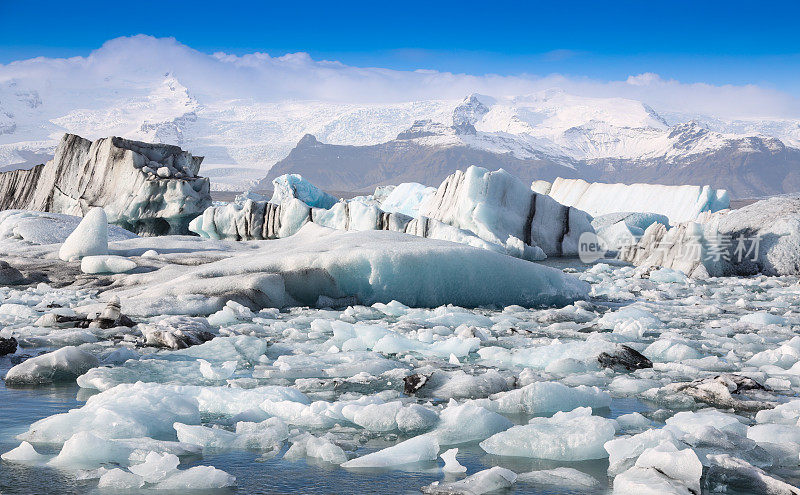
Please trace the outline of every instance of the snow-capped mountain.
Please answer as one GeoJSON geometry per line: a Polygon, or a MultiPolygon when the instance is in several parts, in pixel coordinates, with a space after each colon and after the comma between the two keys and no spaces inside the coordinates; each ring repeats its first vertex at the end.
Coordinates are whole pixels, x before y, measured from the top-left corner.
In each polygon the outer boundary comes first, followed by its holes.
{"type": "MultiPolygon", "coordinates": [[[[453,109],[450,122],[430,119],[416,121],[393,140],[375,145],[355,146],[324,143],[310,135],[305,136],[286,158],[275,165],[260,186],[267,188],[271,179],[283,173],[300,173],[317,183],[338,191],[366,191],[378,185],[409,181],[436,184],[455,169],[474,164],[494,168],[502,166],[525,180],[552,180],[558,176],[603,181],[710,185],[730,190],[735,197],[753,197],[800,189],[800,151],[777,138],[753,131],[743,133],[717,132],[699,119],[673,125],[644,103],[618,98],[605,99],[578,97],[556,90],[526,96],[502,99],[472,94],[453,109]]],[[[777,127],[789,132],[792,127],[777,127]]]]}
{"type": "Polygon", "coordinates": [[[91,139],[112,135],[130,139],[175,144],[205,158],[201,172],[212,179],[212,188],[241,190],[285,171],[308,174],[318,185],[336,190],[362,190],[403,178],[437,184],[453,170],[477,163],[490,168],[507,167],[523,178],[549,179],[554,174],[605,180],[713,182],[716,187],[728,187],[738,197],[795,191],[794,173],[800,142],[800,120],[740,118],[732,119],[650,104],[640,99],[578,95],[559,89],[530,90],[537,85],[515,79],[479,78],[426,71],[405,72],[348,67],[336,62],[315,62],[303,53],[273,58],[261,53],[248,55],[202,54],[172,40],[135,37],[112,40],[86,58],[28,60],[0,66],[0,170],[28,167],[46,161],[65,132],[91,139]],[[492,95],[469,94],[468,88],[493,89],[492,95]]]}

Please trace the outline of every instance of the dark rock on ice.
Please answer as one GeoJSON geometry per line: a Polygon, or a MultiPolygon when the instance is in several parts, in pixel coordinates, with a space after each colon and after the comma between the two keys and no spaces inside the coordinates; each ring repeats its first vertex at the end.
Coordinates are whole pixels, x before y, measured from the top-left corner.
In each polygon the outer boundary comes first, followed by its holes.
{"type": "Polygon", "coordinates": [[[610,368],[616,370],[622,370],[633,371],[638,369],[653,368],[653,363],[649,359],[631,347],[624,345],[619,345],[617,350],[611,354],[604,352],[598,355],[597,359],[601,366],[605,368],[610,368]]]}
{"type": "Polygon", "coordinates": [[[121,313],[121,304],[119,298],[115,296],[107,303],[106,308],[95,318],[87,325],[91,328],[96,328],[107,329],[121,326],[128,327],[132,327],[137,324],[127,316],[121,313]]]}
{"type": "Polygon", "coordinates": [[[8,354],[12,354],[16,352],[17,348],[17,341],[14,337],[4,338],[0,337],[0,356],[4,356],[8,354]]]}
{"type": "Polygon", "coordinates": [[[776,407],[776,402],[771,400],[770,389],[747,377],[740,375],[726,373],[717,376],[700,378],[691,382],[670,384],[661,388],[667,393],[682,393],[691,397],[695,400],[718,408],[730,408],[740,411],[754,411],[776,407]]]}
{"type": "Polygon", "coordinates": [[[712,492],[728,491],[729,487],[744,493],[755,493],[767,495],[800,495],[800,489],[769,475],[759,468],[739,458],[727,454],[707,455],[708,467],[705,478],[706,488],[712,492]]]}
{"type": "Polygon", "coordinates": [[[17,269],[11,266],[5,261],[0,260],[0,285],[17,285],[25,283],[26,280],[24,275],[17,269]]]}
{"type": "Polygon", "coordinates": [[[404,393],[408,395],[412,395],[426,384],[429,378],[430,377],[422,374],[413,374],[403,378],[404,386],[404,393]]]}
{"type": "Polygon", "coordinates": [[[211,332],[211,327],[205,318],[182,316],[170,316],[151,324],[139,324],[137,328],[142,334],[140,345],[159,347],[171,349],[183,349],[194,345],[198,345],[213,339],[216,335],[211,332]]]}

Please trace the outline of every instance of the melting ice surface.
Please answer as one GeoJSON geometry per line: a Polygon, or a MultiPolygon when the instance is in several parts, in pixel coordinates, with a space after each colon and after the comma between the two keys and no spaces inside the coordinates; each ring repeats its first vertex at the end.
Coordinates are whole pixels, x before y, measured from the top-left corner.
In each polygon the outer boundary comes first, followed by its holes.
{"type": "MultiPolygon", "coordinates": [[[[798,277],[717,278],[701,282],[679,277],[632,278],[633,267],[599,264],[588,268],[552,261],[591,285],[591,298],[560,308],[412,308],[396,302],[332,309],[298,308],[255,312],[233,302],[208,317],[140,316],[136,328],[45,326],[40,317],[55,310],[65,315],[98,302],[94,290],[56,289],[43,285],[20,289],[0,287],[0,337],[17,337],[18,352],[0,359],[3,375],[23,356],[73,346],[60,364],[80,370],[76,384],[1,389],[0,440],[0,493],[162,492],[190,493],[193,489],[213,487],[219,493],[394,493],[403,492],[452,493],[656,493],[795,493],[800,477],[800,402],[795,398],[800,384],[800,305],[798,277]],[[214,339],[179,351],[135,345],[143,332],[178,326],[208,330],[214,339]],[[466,473],[444,473],[441,455],[454,447],[466,473]],[[653,367],[625,369],[638,350],[653,367]],[[86,371],[87,353],[102,364],[86,371]]],[[[35,369],[44,376],[52,360],[43,359],[35,369]]]]}

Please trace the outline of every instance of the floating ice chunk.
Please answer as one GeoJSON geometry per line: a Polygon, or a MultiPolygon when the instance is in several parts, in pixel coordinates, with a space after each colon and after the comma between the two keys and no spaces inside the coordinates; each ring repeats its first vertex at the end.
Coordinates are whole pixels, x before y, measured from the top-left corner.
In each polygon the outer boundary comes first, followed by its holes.
{"type": "Polygon", "coordinates": [[[402,403],[397,401],[380,404],[365,404],[367,405],[353,404],[347,405],[342,408],[342,415],[349,420],[354,423],[369,431],[382,432],[395,431],[398,427],[396,420],[397,415],[403,407],[402,403]]]}
{"type": "Polygon", "coordinates": [[[286,424],[280,418],[268,418],[260,422],[241,421],[236,423],[236,434],[239,435],[238,445],[243,445],[245,449],[268,450],[279,448],[289,436],[289,430],[286,424]]]}
{"type": "Polygon", "coordinates": [[[690,411],[683,411],[676,414],[666,420],[667,426],[671,429],[686,433],[693,434],[700,432],[705,427],[710,426],[724,432],[729,432],[739,436],[747,436],[748,427],[740,421],[737,416],[712,409],[694,412],[690,411]]]}
{"type": "Polygon", "coordinates": [[[627,376],[617,376],[609,383],[608,388],[609,390],[621,395],[636,395],[654,387],[659,387],[661,383],[655,380],[634,378],[627,376]]]}
{"type": "Polygon", "coordinates": [[[62,245],[59,251],[59,257],[65,261],[69,261],[92,255],[104,255],[108,254],[108,224],[106,214],[103,208],[93,208],[85,215],[83,219],[73,232],[67,238],[62,245]]]}
{"type": "Polygon", "coordinates": [[[137,464],[130,466],[129,470],[133,473],[139,476],[147,483],[156,483],[169,476],[177,470],[180,461],[176,455],[169,453],[160,453],[151,451],[147,454],[143,463],[137,464]]]}
{"type": "Polygon", "coordinates": [[[518,389],[493,395],[489,400],[480,400],[475,402],[489,409],[504,414],[529,414],[527,415],[550,413],[561,411],[571,411],[578,407],[604,408],[611,404],[611,396],[597,387],[580,386],[572,388],[557,382],[535,382],[518,389]]]}
{"type": "Polygon", "coordinates": [[[786,443],[792,443],[800,445],[800,426],[785,424],[758,424],[749,427],[747,431],[747,437],[759,443],[773,443],[777,444],[786,443]]]}
{"type": "Polygon", "coordinates": [[[207,450],[218,451],[237,449],[271,450],[280,447],[289,435],[288,427],[278,418],[269,418],[259,423],[249,422],[237,422],[235,432],[219,428],[215,428],[198,425],[188,425],[177,422],[173,424],[179,441],[184,443],[198,445],[207,450]]]}
{"type": "Polygon", "coordinates": [[[772,409],[762,410],[757,412],[755,418],[758,423],[771,423],[797,425],[800,418],[800,400],[794,400],[780,405],[779,405],[772,409]]]}
{"type": "Polygon", "coordinates": [[[527,425],[515,426],[503,432],[496,434],[480,443],[481,448],[491,454],[568,461],[606,458],[608,454],[602,445],[614,437],[616,430],[616,423],[612,420],[591,415],[591,408],[584,407],[568,412],[559,412],[550,418],[532,418],[527,425]]]}
{"type": "MultiPolygon", "coordinates": [[[[189,394],[198,392],[199,387],[183,389],[179,387],[140,382],[135,384],[122,384],[90,397],[82,407],[36,421],[30,426],[28,431],[18,437],[22,440],[37,442],[56,443],[64,442],[78,432],[93,432],[106,438],[168,437],[174,434],[172,423],[179,422],[190,424],[200,424],[200,416],[198,400],[189,394]]],[[[213,398],[219,401],[220,395],[213,398]]]]}
{"type": "Polygon", "coordinates": [[[112,463],[126,465],[133,449],[121,443],[102,438],[89,431],[79,431],[65,441],[58,455],[49,461],[50,465],[60,467],[91,469],[107,463],[112,463]]]}
{"type": "Polygon", "coordinates": [[[592,476],[575,469],[566,467],[559,467],[554,469],[534,471],[518,474],[517,481],[556,487],[561,490],[578,490],[600,488],[600,482],[592,476]]]}
{"type": "Polygon", "coordinates": [[[695,495],[700,493],[699,491],[695,492],[689,490],[689,488],[669,478],[655,469],[646,469],[638,467],[633,467],[614,477],[613,488],[613,495],[695,495]]]}
{"type": "Polygon", "coordinates": [[[199,359],[198,361],[200,365],[200,372],[206,379],[219,381],[228,379],[233,375],[237,367],[237,361],[226,361],[218,367],[216,367],[204,359],[199,359]]]}
{"type": "Polygon", "coordinates": [[[776,325],[786,325],[787,321],[786,318],[768,313],[763,311],[761,312],[750,313],[741,317],[739,321],[742,323],[755,326],[776,325]]]}
{"type": "Polygon", "coordinates": [[[342,448],[335,444],[325,437],[317,437],[308,433],[304,433],[298,437],[292,439],[292,445],[284,455],[284,459],[293,460],[308,457],[319,459],[323,461],[338,465],[345,463],[348,459],[346,454],[342,448]]]}
{"type": "Polygon", "coordinates": [[[236,481],[235,477],[226,472],[210,466],[198,466],[185,470],[179,471],[152,487],[161,490],[209,490],[235,486],[236,481]]]}
{"type": "Polygon", "coordinates": [[[655,362],[664,362],[662,363],[675,362],[690,359],[697,359],[702,356],[697,350],[681,342],[668,338],[661,338],[650,344],[642,353],[645,356],[655,362]]]}
{"type": "Polygon", "coordinates": [[[659,283],[679,283],[684,284],[688,283],[688,277],[681,271],[668,268],[660,268],[662,269],[655,270],[650,273],[650,280],[659,283]]]}
{"type": "Polygon", "coordinates": [[[348,461],[342,464],[342,467],[351,468],[384,468],[398,466],[426,461],[433,461],[438,457],[439,451],[439,444],[434,436],[425,434],[404,441],[392,446],[348,461]]]}
{"type": "Polygon", "coordinates": [[[317,208],[328,209],[332,207],[338,200],[330,194],[324,192],[298,174],[285,174],[272,180],[273,188],[273,194],[270,202],[277,204],[282,204],[287,202],[294,198],[298,199],[309,206],[317,208]]]}
{"type": "Polygon", "coordinates": [[[436,371],[429,375],[414,374],[404,378],[406,382],[405,393],[414,394],[420,397],[434,397],[439,399],[484,397],[490,394],[507,390],[511,387],[510,379],[492,368],[483,373],[472,375],[460,369],[454,372],[436,371]]]}
{"type": "Polygon", "coordinates": [[[787,342],[774,349],[768,349],[754,354],[747,362],[747,364],[755,366],[773,365],[783,368],[788,368],[792,366],[800,360],[800,336],[795,336],[787,342]]]}
{"type": "Polygon", "coordinates": [[[684,492],[693,493],[700,493],[700,483],[703,467],[698,457],[692,449],[688,448],[680,450],[670,441],[660,443],[657,447],[646,449],[636,460],[635,467],[643,469],[652,469],[665,476],[675,485],[679,488],[685,488],[684,492]]]}
{"type": "Polygon", "coordinates": [[[426,431],[433,427],[439,419],[437,412],[421,405],[417,404],[408,404],[397,412],[395,419],[398,429],[404,433],[417,433],[426,431]]]}
{"type": "Polygon", "coordinates": [[[482,359],[484,364],[495,365],[499,364],[520,366],[543,370],[554,361],[568,357],[574,359],[587,361],[596,359],[600,352],[614,352],[617,348],[615,344],[601,337],[597,338],[590,338],[585,341],[579,341],[561,342],[555,339],[548,345],[542,345],[531,347],[508,349],[497,346],[486,346],[479,349],[477,353],[482,359]]]}
{"type": "Polygon", "coordinates": [[[127,258],[121,256],[105,255],[97,255],[93,256],[86,256],[81,259],[81,272],[89,274],[111,274],[124,273],[132,270],[136,268],[137,264],[133,261],[127,258]]]}
{"type": "Polygon", "coordinates": [[[628,306],[616,311],[607,313],[603,317],[598,320],[598,325],[602,328],[613,329],[614,332],[634,339],[641,339],[646,332],[663,328],[663,322],[649,311],[644,309],[632,306],[628,306]]]}
{"type": "Polygon", "coordinates": [[[226,305],[219,311],[209,316],[208,319],[209,324],[216,326],[222,326],[234,324],[241,321],[250,320],[254,317],[254,313],[247,307],[234,301],[227,301],[226,305]]]}
{"type": "Polygon", "coordinates": [[[510,488],[517,479],[517,475],[513,471],[497,466],[481,471],[461,480],[453,482],[441,482],[437,481],[428,486],[422,488],[422,492],[431,495],[453,495],[458,494],[481,495],[487,493],[510,488]]]}
{"type": "Polygon", "coordinates": [[[191,425],[175,422],[173,426],[177,434],[177,438],[181,442],[193,444],[201,446],[205,450],[217,451],[237,448],[238,435],[234,432],[218,428],[213,428],[200,425],[191,425]]]}
{"type": "Polygon", "coordinates": [[[100,488],[118,490],[131,490],[143,487],[145,482],[141,476],[132,473],[119,468],[114,468],[104,473],[99,479],[98,487],[100,488]]]}
{"type": "Polygon", "coordinates": [[[40,356],[31,358],[11,368],[6,375],[5,380],[7,384],[24,385],[36,385],[72,381],[82,374],[95,367],[101,365],[96,357],[73,346],[68,346],[40,356]]]}
{"type": "Polygon", "coordinates": [[[675,433],[666,429],[651,429],[629,437],[616,438],[605,443],[603,448],[608,452],[609,462],[608,474],[613,475],[621,473],[632,467],[635,461],[646,449],[658,446],[666,441],[671,443],[676,446],[684,446],[677,438],[675,433]]]}
{"type": "Polygon", "coordinates": [[[149,249],[142,253],[141,257],[144,258],[151,259],[155,259],[159,257],[159,255],[158,251],[151,249],[149,249]]]}
{"type": "Polygon", "coordinates": [[[459,463],[456,457],[458,452],[458,448],[454,448],[446,451],[441,454],[440,457],[445,463],[442,470],[447,473],[462,473],[467,471],[467,468],[459,463]]]}
{"type": "Polygon", "coordinates": [[[743,460],[728,454],[707,455],[709,466],[707,477],[708,481],[716,485],[726,485],[746,493],[756,493],[768,495],[800,495],[800,489],[768,475],[761,469],[743,460]]]}
{"type": "Polygon", "coordinates": [[[449,359],[449,363],[452,364],[456,365],[460,365],[461,363],[458,358],[455,354],[451,353],[449,359]]]}
{"type": "Polygon", "coordinates": [[[638,412],[633,412],[619,416],[616,419],[621,428],[627,431],[634,430],[643,430],[652,428],[653,424],[654,423],[638,412]]]}
{"type": "Polygon", "coordinates": [[[23,441],[19,446],[11,450],[0,455],[0,459],[11,462],[26,463],[37,463],[44,462],[47,458],[47,456],[38,453],[30,443],[23,441]]]}
{"type": "Polygon", "coordinates": [[[503,416],[497,413],[476,405],[469,402],[459,405],[452,398],[447,407],[441,411],[439,423],[429,435],[434,436],[440,445],[453,445],[482,440],[511,427],[513,423],[503,416]]]}
{"type": "Polygon", "coordinates": [[[436,193],[436,188],[425,186],[420,183],[399,183],[386,198],[380,203],[380,209],[386,212],[393,213],[402,213],[416,219],[419,215],[419,208],[429,197],[436,193]]]}
{"type": "Polygon", "coordinates": [[[205,318],[176,315],[159,318],[156,322],[148,324],[139,324],[138,327],[143,336],[144,344],[152,346],[174,349],[183,349],[193,346],[202,344],[213,339],[216,335],[211,332],[212,328],[205,318]]]}
{"type": "Polygon", "coordinates": [[[618,371],[634,371],[640,369],[652,368],[653,364],[651,360],[646,357],[636,350],[626,345],[620,344],[617,348],[609,352],[602,352],[597,356],[597,360],[603,368],[609,368],[618,371]]]}
{"type": "MultiPolygon", "coordinates": [[[[28,243],[36,245],[43,245],[62,244],[77,227],[84,217],[56,213],[25,210],[6,210],[0,212],[0,238],[7,238],[22,239],[28,243]]],[[[110,225],[108,229],[108,241],[118,241],[137,238],[135,234],[115,225],[110,225]]]]}

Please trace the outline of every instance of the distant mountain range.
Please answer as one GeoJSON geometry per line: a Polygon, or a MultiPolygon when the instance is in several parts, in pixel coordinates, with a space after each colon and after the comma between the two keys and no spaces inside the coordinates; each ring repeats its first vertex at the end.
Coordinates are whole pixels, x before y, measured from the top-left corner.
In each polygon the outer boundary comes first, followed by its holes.
{"type": "Polygon", "coordinates": [[[205,159],[201,173],[211,178],[214,190],[242,190],[249,187],[268,188],[270,179],[287,172],[300,173],[322,188],[337,191],[368,191],[378,185],[409,181],[435,185],[454,170],[477,164],[491,169],[503,167],[526,181],[538,179],[552,180],[558,176],[600,181],[705,184],[728,189],[736,199],[800,191],[800,120],[722,120],[711,116],[679,114],[655,110],[643,102],[620,98],[593,98],[571,95],[556,89],[521,96],[498,98],[474,94],[460,100],[439,100],[386,104],[350,104],[300,100],[266,101],[254,98],[221,98],[206,91],[196,94],[172,73],[129,80],[115,75],[85,87],[39,83],[30,78],[0,80],[0,170],[29,167],[47,160],[64,131],[91,139],[112,135],[138,140],[176,144],[205,159]]]}

